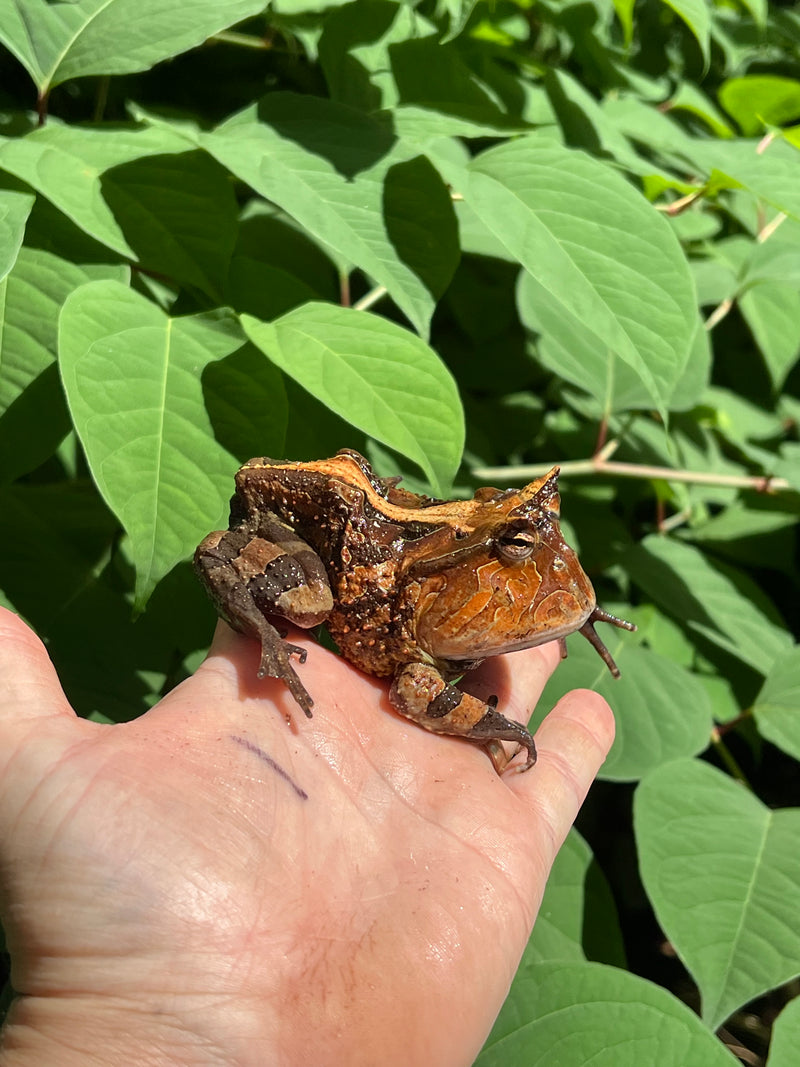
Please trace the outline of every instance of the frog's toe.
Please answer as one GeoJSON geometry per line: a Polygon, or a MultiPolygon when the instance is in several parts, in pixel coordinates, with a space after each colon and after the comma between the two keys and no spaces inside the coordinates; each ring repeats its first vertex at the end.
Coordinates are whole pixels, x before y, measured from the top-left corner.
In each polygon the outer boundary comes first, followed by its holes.
{"type": "Polygon", "coordinates": [[[301,663],[305,662],[307,654],[306,650],[281,640],[273,626],[265,621],[261,631],[261,656],[257,674],[258,678],[271,677],[282,680],[286,684],[292,695],[307,717],[312,718],[313,700],[295,672],[289,656],[296,653],[301,663]]]}
{"type": "MultiPolygon", "coordinates": [[[[508,719],[492,707],[488,707],[482,718],[471,727],[470,737],[475,740],[485,739],[490,742],[508,741],[515,742],[519,745],[518,751],[527,750],[527,758],[524,763],[516,765],[515,769],[521,772],[528,770],[535,764],[537,757],[537,752],[534,739],[526,727],[517,721],[508,719]]],[[[493,749],[489,749],[489,753],[497,769],[497,763],[493,754],[493,749]]]]}

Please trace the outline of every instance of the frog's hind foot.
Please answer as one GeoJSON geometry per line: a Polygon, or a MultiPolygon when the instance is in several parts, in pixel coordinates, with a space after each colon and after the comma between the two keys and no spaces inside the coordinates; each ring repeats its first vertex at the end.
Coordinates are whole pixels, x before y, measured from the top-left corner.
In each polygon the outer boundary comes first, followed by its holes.
{"type": "Polygon", "coordinates": [[[269,622],[261,617],[258,636],[261,640],[261,656],[257,674],[258,678],[271,677],[284,681],[293,697],[308,718],[312,717],[313,700],[298,677],[291,663],[290,656],[297,655],[300,663],[305,663],[308,651],[284,640],[269,622]]]}
{"type": "Polygon", "coordinates": [[[486,749],[498,774],[502,774],[510,761],[500,742],[505,741],[513,742],[527,751],[527,760],[517,766],[520,771],[528,770],[536,762],[536,749],[533,737],[521,723],[508,719],[494,708],[495,701],[485,702],[469,694],[464,693],[445,680],[437,669],[431,665],[414,662],[405,665],[397,672],[390,691],[390,702],[401,714],[432,732],[462,737],[477,743],[486,749]]]}

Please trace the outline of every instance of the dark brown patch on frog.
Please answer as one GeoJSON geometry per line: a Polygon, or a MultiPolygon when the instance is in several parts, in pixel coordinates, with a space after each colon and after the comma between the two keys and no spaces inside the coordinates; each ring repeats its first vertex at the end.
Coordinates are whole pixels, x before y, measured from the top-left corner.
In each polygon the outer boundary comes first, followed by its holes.
{"type": "Polygon", "coordinates": [[[440,718],[450,713],[461,703],[462,695],[453,685],[448,685],[427,705],[426,714],[429,718],[440,718]]]}

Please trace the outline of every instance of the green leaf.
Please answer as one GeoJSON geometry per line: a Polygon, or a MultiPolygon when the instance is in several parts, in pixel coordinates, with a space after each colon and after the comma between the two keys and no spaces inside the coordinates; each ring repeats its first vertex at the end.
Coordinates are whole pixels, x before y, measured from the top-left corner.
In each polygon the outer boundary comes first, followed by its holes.
{"type": "Polygon", "coordinates": [[[521,322],[532,332],[538,335],[536,353],[538,360],[544,367],[582,389],[598,402],[598,415],[605,415],[648,406],[650,393],[634,369],[609,350],[598,345],[596,335],[576,317],[563,315],[563,306],[530,274],[523,271],[519,276],[517,287],[517,303],[521,322]]]}
{"type": "Polygon", "coordinates": [[[268,324],[243,314],[242,325],[249,338],[279,367],[325,405],[359,429],[420,465],[437,494],[448,489],[461,458],[464,438],[463,414],[455,382],[441,360],[422,340],[402,327],[369,313],[312,302],[268,324]]]}
{"type": "Polygon", "coordinates": [[[545,75],[544,82],[552,107],[561,127],[566,145],[576,148],[585,148],[594,154],[609,155],[632,173],[642,176],[654,174],[653,162],[637,155],[624,135],[607,116],[593,95],[576,79],[562,70],[551,69],[545,75]]]}
{"type": "Polygon", "coordinates": [[[795,219],[800,219],[800,184],[797,179],[800,154],[784,140],[774,139],[765,150],[757,141],[734,140],[707,142],[695,141],[692,147],[691,157],[710,172],[710,184],[712,188],[744,188],[767,203],[795,219]]]}
{"type": "Polygon", "coordinates": [[[699,88],[690,82],[682,82],[669,102],[669,111],[681,110],[686,111],[700,119],[706,123],[715,136],[725,139],[733,136],[734,132],[721,113],[699,88]]]}
{"type": "Polygon", "coordinates": [[[582,944],[583,932],[585,880],[592,860],[591,849],[573,827],[558,853],[550,873],[532,934],[522,958],[518,974],[522,974],[544,960],[585,960],[582,944]]]}
{"type": "Polygon", "coordinates": [[[145,156],[186,151],[187,141],[165,128],[108,131],[95,129],[69,128],[50,121],[47,126],[33,130],[27,136],[15,139],[0,137],[0,168],[13,174],[37,190],[86,233],[120,254],[135,258],[135,254],[103,196],[101,177],[105,171],[145,156]]]}
{"type": "Polygon", "coordinates": [[[696,39],[701,51],[705,68],[708,68],[710,51],[710,13],[706,0],[663,0],[686,24],[696,39]]]}
{"type": "Polygon", "coordinates": [[[506,1067],[523,1064],[527,1067],[638,1067],[654,1063],[662,1067],[735,1067],[739,1063],[687,1007],[663,989],[635,975],[598,963],[542,962],[515,981],[493,1029],[474,1067],[506,1067]]]}
{"type": "Polygon", "coordinates": [[[165,3],[161,0],[67,0],[52,4],[44,0],[0,0],[0,39],[25,67],[41,93],[68,79],[96,74],[119,74],[145,70],[159,62],[201,44],[209,36],[263,10],[263,0],[228,0],[223,4],[208,0],[184,0],[179,4],[165,3]]]}
{"type": "Polygon", "coordinates": [[[225,288],[224,302],[239,312],[245,312],[264,320],[270,320],[308,301],[326,298],[334,302],[339,296],[339,279],[333,264],[316,243],[274,209],[252,211],[240,224],[238,239],[232,257],[225,288]]]}
{"type": "MultiPolygon", "coordinates": [[[[59,351],[62,379],[71,413],[97,487],[129,535],[136,572],[136,604],[140,609],[159,580],[181,559],[188,555],[210,525],[222,523],[236,461],[214,438],[213,423],[204,403],[204,389],[213,388],[215,367],[242,347],[241,332],[230,313],[221,312],[171,319],[145,298],[114,282],[95,282],[79,288],[66,299],[60,320],[59,351]]],[[[269,375],[248,383],[251,396],[260,395],[264,444],[269,444],[284,415],[280,385],[269,375]]]]}
{"type": "Polygon", "coordinates": [[[101,178],[102,194],[138,260],[147,270],[182,284],[195,287],[220,302],[237,233],[238,206],[230,180],[224,169],[199,150],[175,154],[164,154],[134,160],[106,171],[101,178]]]}
{"type": "Polygon", "coordinates": [[[25,226],[35,198],[29,194],[3,189],[0,192],[0,282],[6,276],[13,266],[20,249],[25,231],[25,226]]]}
{"type": "Polygon", "coordinates": [[[757,27],[761,30],[766,25],[768,9],[768,0],[742,0],[742,5],[746,10],[750,12],[757,27]]]}
{"type": "Polygon", "coordinates": [[[775,661],[755,701],[753,712],[762,736],[796,759],[800,761],[800,649],[796,646],[775,661]]]}
{"type": "Polygon", "coordinates": [[[797,997],[785,1006],[773,1025],[769,1053],[766,1063],[766,1067],[794,1067],[794,1063],[797,1057],[797,1050],[800,1045],[800,998],[797,997]]]}
{"type": "Polygon", "coordinates": [[[569,641],[569,656],[547,684],[539,705],[543,714],[566,693],[575,688],[591,688],[604,696],[614,710],[617,727],[614,744],[600,773],[602,779],[613,781],[636,781],[655,767],[679,757],[698,754],[708,746],[713,724],[708,696],[700,680],[682,666],[649,649],[638,646],[629,634],[612,631],[603,634],[621,671],[621,677],[616,681],[593,648],[579,636],[569,641]]]}
{"type": "Polygon", "coordinates": [[[785,284],[771,281],[771,284],[753,285],[739,297],[739,308],[761,352],[774,389],[779,391],[800,356],[800,293],[796,284],[785,284]]]}
{"type": "MultiPolygon", "coordinates": [[[[4,486],[0,490],[0,536],[5,546],[15,545],[13,551],[4,553],[0,562],[0,583],[17,608],[44,634],[72,602],[93,580],[94,573],[112,543],[117,530],[116,524],[87,479],[82,482],[4,486]],[[41,567],[41,546],[48,544],[48,566],[41,567]],[[24,544],[17,546],[19,530],[25,530],[24,544]]],[[[94,662],[98,658],[93,650],[91,657],[94,662]]]]}
{"type": "Polygon", "coordinates": [[[0,453],[3,457],[0,481],[9,481],[34,469],[51,455],[68,430],[70,425],[56,366],[58,317],[62,303],[72,291],[90,280],[105,279],[128,280],[127,267],[102,264],[81,266],[42,250],[23,247],[12,270],[0,284],[0,453]]]}
{"type": "Polygon", "coordinates": [[[614,8],[623,30],[625,47],[629,47],[631,43],[633,35],[633,9],[635,5],[635,0],[613,0],[614,8]]]}
{"type": "Polygon", "coordinates": [[[326,18],[319,42],[319,59],[332,99],[366,112],[395,107],[400,99],[392,67],[392,49],[419,35],[435,33],[435,26],[410,5],[391,3],[377,3],[373,0],[354,0],[331,14],[326,18]]]}
{"type": "Polygon", "coordinates": [[[776,659],[791,646],[791,639],[770,604],[753,581],[741,573],[720,565],[714,566],[706,556],[696,548],[662,536],[650,535],[626,554],[625,563],[635,583],[645,590],[652,599],[685,626],[729,652],[761,673],[768,673],[776,659]]]}
{"type": "Polygon", "coordinates": [[[550,315],[557,306],[566,323],[576,320],[593,333],[603,351],[609,349],[634,368],[663,414],[671,392],[686,366],[695,329],[696,309],[693,286],[682,251],[668,224],[618,174],[589,157],[534,134],[482,153],[472,164],[462,193],[471,207],[547,293],[550,315]]]}
{"type": "Polygon", "coordinates": [[[800,810],[771,811],[743,787],[709,765],[696,761],[677,761],[657,769],[640,784],[635,797],[634,820],[642,878],[662,928],[701,989],[704,1021],[715,1030],[734,1010],[755,997],[796,976],[800,970],[800,931],[796,920],[800,909],[800,810]]]}
{"type": "Polygon", "coordinates": [[[756,74],[730,79],[723,83],[719,90],[719,102],[737,122],[745,136],[756,136],[770,125],[781,126],[800,118],[800,81],[771,74],[756,74]]]}
{"type": "Polygon", "coordinates": [[[426,336],[436,302],[450,281],[458,259],[457,229],[450,197],[440,176],[424,156],[412,155],[386,128],[366,116],[332,101],[286,93],[273,93],[257,108],[235,117],[214,132],[200,136],[199,142],[227,168],[299,222],[304,228],[384,287],[420,333],[426,336]]]}

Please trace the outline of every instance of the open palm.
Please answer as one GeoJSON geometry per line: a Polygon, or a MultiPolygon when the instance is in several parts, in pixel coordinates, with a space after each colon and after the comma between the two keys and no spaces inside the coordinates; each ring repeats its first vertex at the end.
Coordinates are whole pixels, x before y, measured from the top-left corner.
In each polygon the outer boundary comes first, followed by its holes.
{"type": "MultiPolygon", "coordinates": [[[[497,776],[484,752],[467,742],[429,735],[390,710],[385,686],[311,643],[307,664],[298,668],[315,704],[313,720],[303,718],[280,682],[256,680],[257,646],[220,625],[212,653],[198,672],[140,719],[106,727],[79,719],[70,710],[42,645],[13,614],[0,614],[0,889],[18,999],[11,1013],[0,1064],[73,1063],[292,1065],[469,1065],[499,1010],[531,928],[551,863],[611,742],[613,724],[604,700],[581,690],[564,699],[538,731],[539,763],[529,773],[497,776]]],[[[470,678],[477,695],[498,694],[504,714],[526,721],[558,656],[553,645],[493,660],[470,678]]]]}

